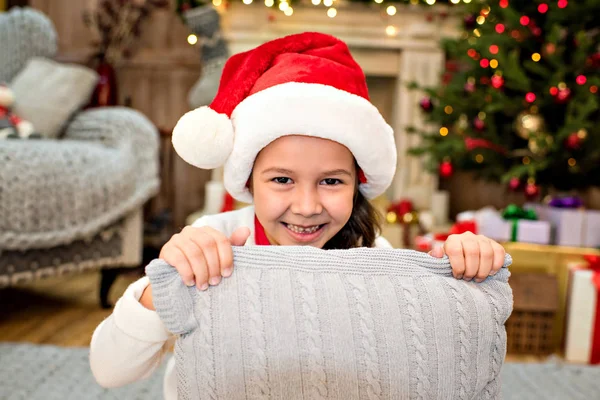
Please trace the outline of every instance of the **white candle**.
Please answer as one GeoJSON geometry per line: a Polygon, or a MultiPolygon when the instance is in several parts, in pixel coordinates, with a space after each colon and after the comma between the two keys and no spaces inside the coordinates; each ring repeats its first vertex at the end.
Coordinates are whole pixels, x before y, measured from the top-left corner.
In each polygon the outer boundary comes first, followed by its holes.
{"type": "Polygon", "coordinates": [[[449,208],[449,193],[446,191],[434,191],[432,195],[431,202],[431,211],[434,217],[434,221],[437,226],[444,225],[448,223],[449,208]]]}
{"type": "Polygon", "coordinates": [[[225,189],[222,181],[211,181],[206,184],[205,189],[205,206],[203,212],[204,215],[210,215],[219,213],[222,207],[225,193],[225,189]]]}

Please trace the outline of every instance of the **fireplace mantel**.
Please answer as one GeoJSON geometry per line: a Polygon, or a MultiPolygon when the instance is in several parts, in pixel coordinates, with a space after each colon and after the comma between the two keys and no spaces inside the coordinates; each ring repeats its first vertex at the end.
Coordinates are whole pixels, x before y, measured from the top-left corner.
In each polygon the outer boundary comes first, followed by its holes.
{"type": "Polygon", "coordinates": [[[418,104],[421,94],[407,89],[407,83],[413,81],[426,85],[434,85],[438,80],[443,67],[443,54],[439,46],[439,40],[444,35],[456,35],[456,18],[448,14],[448,8],[441,6],[429,7],[397,6],[398,11],[395,16],[389,16],[378,6],[344,3],[335,5],[339,12],[335,18],[328,18],[325,8],[308,5],[296,7],[292,16],[288,17],[277,10],[270,9],[261,4],[246,5],[235,3],[222,13],[223,30],[233,54],[251,49],[269,40],[290,34],[307,31],[317,31],[331,34],[345,41],[367,76],[396,78],[392,82],[393,99],[392,114],[388,122],[394,128],[398,155],[397,173],[389,193],[390,198],[395,199],[407,197],[412,199],[416,207],[423,209],[431,209],[436,195],[437,178],[425,172],[419,159],[408,155],[407,150],[418,143],[419,137],[406,134],[406,126],[411,125],[419,126],[423,124],[418,104]]]}

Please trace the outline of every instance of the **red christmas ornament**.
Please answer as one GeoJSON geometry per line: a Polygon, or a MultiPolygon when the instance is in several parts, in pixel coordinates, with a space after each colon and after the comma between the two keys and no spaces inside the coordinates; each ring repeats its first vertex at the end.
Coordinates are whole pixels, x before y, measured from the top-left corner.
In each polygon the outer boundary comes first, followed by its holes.
{"type": "Polygon", "coordinates": [[[564,104],[570,99],[571,91],[568,87],[563,89],[559,89],[557,94],[555,97],[555,102],[558,104],[564,104]]]}
{"type": "Polygon", "coordinates": [[[590,56],[587,61],[588,65],[592,67],[593,68],[600,68],[600,52],[599,52],[590,56]]]}
{"type": "Polygon", "coordinates": [[[547,43],[545,47],[545,50],[548,55],[551,55],[555,53],[556,49],[556,45],[552,43],[547,43]]]}
{"type": "Polygon", "coordinates": [[[569,135],[565,141],[565,146],[570,150],[576,150],[580,148],[582,139],[579,136],[577,132],[574,132],[569,135]]]}
{"type": "Polygon", "coordinates": [[[484,121],[478,117],[475,117],[473,121],[473,125],[474,127],[477,131],[482,132],[485,130],[486,126],[484,121]]]}
{"type": "Polygon", "coordinates": [[[450,72],[445,72],[442,77],[442,84],[445,85],[449,84],[451,81],[453,77],[453,74],[450,72]]]}
{"type": "Polygon", "coordinates": [[[492,86],[496,89],[500,89],[503,87],[504,83],[504,79],[502,76],[498,75],[494,75],[493,77],[492,75],[491,82],[492,86]]]}
{"type": "Polygon", "coordinates": [[[459,66],[457,62],[452,60],[449,60],[445,62],[445,67],[446,71],[451,72],[457,72],[459,68],[459,66]]]}
{"type": "Polygon", "coordinates": [[[508,188],[512,191],[514,192],[518,191],[521,185],[521,183],[520,179],[516,177],[512,177],[509,182],[508,184],[508,188]]]}
{"type": "Polygon", "coordinates": [[[530,200],[534,199],[539,196],[540,192],[540,188],[534,183],[528,183],[525,188],[525,196],[530,200]]]}
{"type": "Polygon", "coordinates": [[[453,166],[450,161],[444,161],[440,164],[439,169],[439,173],[441,177],[446,178],[452,176],[453,172],[453,166]]]}
{"type": "Polygon", "coordinates": [[[433,104],[430,97],[425,97],[419,103],[421,108],[426,112],[431,112],[433,109],[433,104]]]}
{"type": "Polygon", "coordinates": [[[472,29],[475,27],[476,21],[476,16],[474,15],[467,15],[464,19],[463,21],[465,29],[472,29]]]}

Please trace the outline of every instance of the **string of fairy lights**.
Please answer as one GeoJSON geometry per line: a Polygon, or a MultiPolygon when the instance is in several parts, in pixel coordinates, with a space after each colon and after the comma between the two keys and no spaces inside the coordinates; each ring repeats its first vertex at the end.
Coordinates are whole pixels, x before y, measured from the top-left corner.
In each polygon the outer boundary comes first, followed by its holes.
{"type": "MultiPolygon", "coordinates": [[[[275,8],[282,12],[285,16],[293,16],[294,10],[290,0],[264,0],[264,6],[271,8],[275,8]]],[[[338,11],[335,5],[337,0],[311,0],[312,6],[324,6],[326,9],[326,13],[328,17],[333,18],[337,17],[338,11]]],[[[411,0],[406,2],[413,5],[416,5],[424,3],[431,6],[436,4],[438,0],[411,0]]],[[[386,6],[386,13],[391,16],[395,15],[397,12],[397,8],[395,5],[391,4],[386,6]]],[[[461,2],[467,4],[472,2],[472,0],[449,0],[448,2],[455,5],[461,3],[461,2]]],[[[226,0],[212,0],[213,5],[216,7],[222,6],[226,0]]],[[[253,4],[256,0],[242,0],[243,3],[247,5],[253,4]]],[[[380,5],[384,4],[384,0],[373,0],[373,3],[380,5]]]]}
{"type": "MultiPolygon", "coordinates": [[[[293,0],[264,0],[264,6],[283,13],[285,16],[290,17],[294,14],[293,0]]],[[[330,18],[335,18],[338,14],[338,9],[336,6],[337,0],[310,0],[312,6],[325,8],[326,15],[330,18]]],[[[383,4],[391,2],[388,0],[371,0],[362,2],[367,4],[372,3],[380,6],[385,7],[385,13],[389,16],[393,16],[398,13],[398,9],[396,5],[392,4],[383,4]]],[[[415,6],[421,4],[432,6],[443,2],[436,0],[406,0],[404,3],[415,6]]],[[[213,6],[224,11],[226,9],[228,0],[212,0],[213,6]]],[[[387,25],[384,32],[389,36],[394,36],[398,33],[398,29],[392,25],[387,25]]],[[[461,3],[468,4],[474,0],[448,0],[443,3],[457,5],[461,3]]],[[[190,45],[196,45],[198,42],[198,37],[194,34],[190,34],[187,39],[190,45]]],[[[258,3],[262,0],[242,0],[242,4],[249,5],[258,3]]],[[[402,3],[397,0],[396,3],[402,3]]]]}

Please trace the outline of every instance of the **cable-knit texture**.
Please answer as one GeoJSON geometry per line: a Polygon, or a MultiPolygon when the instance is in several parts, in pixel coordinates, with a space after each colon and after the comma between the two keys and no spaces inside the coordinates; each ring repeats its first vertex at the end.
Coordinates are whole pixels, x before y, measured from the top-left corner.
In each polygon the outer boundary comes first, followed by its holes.
{"type": "Polygon", "coordinates": [[[262,313],[260,278],[261,271],[254,271],[245,276],[243,283],[245,287],[243,299],[243,303],[246,325],[246,338],[245,342],[246,346],[248,365],[247,371],[251,385],[247,387],[250,398],[268,398],[270,391],[268,381],[265,330],[262,313]]]}
{"type": "Polygon", "coordinates": [[[327,381],[327,377],[324,366],[324,358],[322,353],[323,345],[321,337],[322,334],[318,318],[318,311],[317,298],[313,274],[293,274],[299,286],[299,290],[301,305],[301,314],[299,317],[303,322],[303,329],[305,341],[305,353],[309,389],[311,393],[311,398],[318,399],[324,399],[328,397],[327,381]]]}
{"type": "Polygon", "coordinates": [[[356,300],[356,310],[359,319],[357,335],[363,351],[364,357],[363,361],[364,365],[364,378],[366,382],[366,392],[369,400],[378,400],[382,394],[380,380],[379,367],[376,338],[374,332],[374,324],[372,312],[369,301],[369,296],[362,277],[352,276],[348,276],[347,280],[351,287],[351,291],[356,300]]]}
{"type": "Polygon", "coordinates": [[[240,399],[371,399],[388,398],[388,393],[409,393],[411,399],[456,398],[499,398],[499,377],[506,347],[505,322],[512,310],[512,293],[508,284],[510,255],[499,273],[479,284],[454,280],[447,256],[439,259],[414,251],[386,249],[319,250],[311,247],[250,246],[234,248],[234,276],[205,292],[184,286],[176,270],[160,260],[153,261],[146,269],[153,286],[154,303],[167,328],[180,334],[177,361],[185,374],[178,375],[193,382],[178,382],[183,387],[199,387],[208,370],[215,370],[216,384],[193,395],[198,399],[229,399],[233,394],[240,399]],[[225,316],[213,317],[210,324],[204,322],[199,310],[204,307],[219,311],[225,316]],[[442,366],[456,365],[455,378],[442,380],[442,366]],[[430,308],[439,305],[452,314],[442,319],[430,308]],[[390,363],[389,354],[399,354],[400,350],[409,359],[390,363]],[[208,349],[198,335],[213,339],[208,349]],[[441,343],[453,344],[454,351],[439,348],[441,343]],[[191,319],[189,309],[194,309],[200,318],[191,319]],[[409,385],[401,383],[399,376],[405,376],[409,385]],[[286,312],[265,313],[278,308],[286,312]],[[421,290],[436,286],[441,290],[421,290]],[[384,319],[379,309],[386,310],[384,319]],[[479,306],[474,300],[485,303],[479,306]]]}
{"type": "Polygon", "coordinates": [[[467,397],[468,377],[467,377],[469,362],[467,346],[470,341],[469,330],[469,316],[463,305],[464,301],[464,296],[461,290],[457,286],[458,283],[451,282],[448,285],[452,293],[456,312],[456,323],[458,327],[458,345],[459,349],[458,356],[458,364],[459,370],[457,374],[459,378],[458,395],[457,399],[466,399],[467,397]]]}
{"type": "Polygon", "coordinates": [[[409,327],[412,338],[411,342],[414,347],[414,359],[416,367],[416,373],[411,376],[411,381],[416,399],[427,399],[430,388],[429,376],[426,372],[427,368],[427,350],[424,343],[425,335],[423,328],[424,322],[421,314],[420,305],[417,293],[414,281],[402,286],[403,293],[407,303],[407,312],[409,320],[409,327]]]}
{"type": "MultiPolygon", "coordinates": [[[[197,351],[198,357],[202,357],[203,361],[197,365],[199,392],[206,396],[207,399],[217,399],[216,390],[216,383],[214,361],[213,351],[212,323],[211,295],[198,298],[195,309],[199,326],[198,333],[195,338],[194,348],[189,351],[197,351]]],[[[178,369],[184,365],[177,365],[178,369]]]]}

